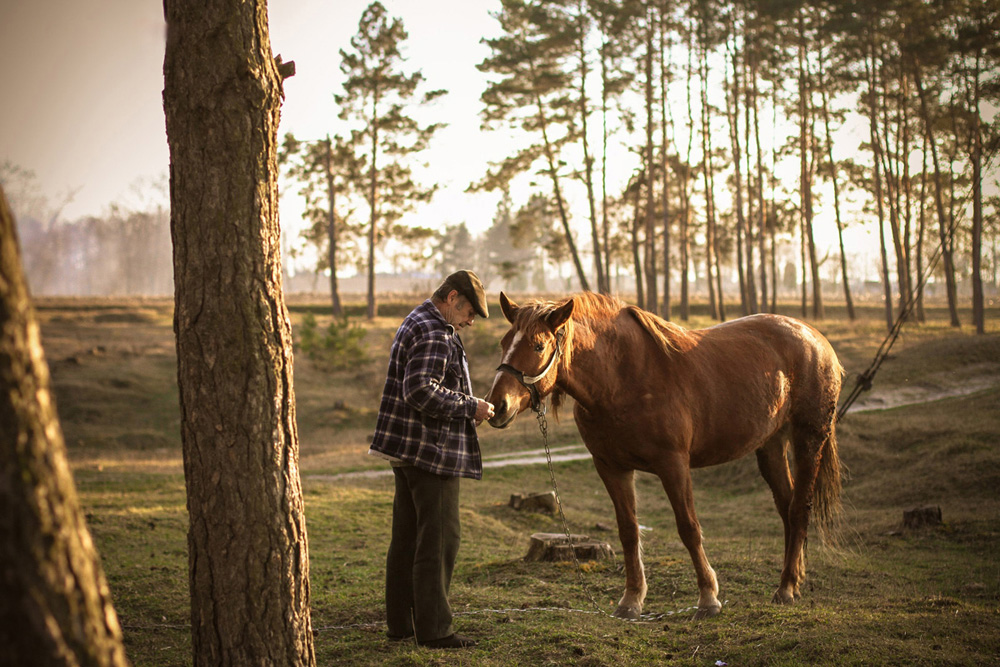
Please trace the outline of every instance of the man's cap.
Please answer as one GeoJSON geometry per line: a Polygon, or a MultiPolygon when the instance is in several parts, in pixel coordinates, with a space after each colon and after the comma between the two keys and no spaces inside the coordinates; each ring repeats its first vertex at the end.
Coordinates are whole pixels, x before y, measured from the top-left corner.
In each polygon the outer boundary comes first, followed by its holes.
{"type": "Polygon", "coordinates": [[[478,315],[484,318],[489,317],[485,291],[482,281],[473,271],[461,270],[449,275],[446,281],[451,285],[472,304],[474,309],[478,315]]]}

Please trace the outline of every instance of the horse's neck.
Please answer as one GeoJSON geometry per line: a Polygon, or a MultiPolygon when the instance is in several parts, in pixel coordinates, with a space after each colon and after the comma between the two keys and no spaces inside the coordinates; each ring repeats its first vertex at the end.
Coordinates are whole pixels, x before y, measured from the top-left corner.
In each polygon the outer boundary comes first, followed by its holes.
{"type": "Polygon", "coordinates": [[[565,373],[561,373],[557,382],[559,388],[574,399],[577,403],[591,412],[612,406],[614,396],[619,395],[618,386],[621,381],[619,374],[608,371],[609,360],[615,357],[607,340],[588,330],[586,335],[575,342],[569,367],[565,373]]]}

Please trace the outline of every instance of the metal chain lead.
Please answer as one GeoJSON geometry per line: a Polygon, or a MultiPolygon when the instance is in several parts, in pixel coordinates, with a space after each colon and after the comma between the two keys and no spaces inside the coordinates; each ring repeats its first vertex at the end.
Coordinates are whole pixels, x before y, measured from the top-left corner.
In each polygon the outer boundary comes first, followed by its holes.
{"type": "Polygon", "coordinates": [[[576,552],[571,533],[565,515],[554,471],[548,439],[548,431],[545,406],[541,405],[535,412],[543,442],[551,484],[555,495],[557,508],[563,529],[569,545],[580,583],[591,604],[598,613],[612,616],[599,605],[591,591],[583,575],[583,569],[576,552]]]}

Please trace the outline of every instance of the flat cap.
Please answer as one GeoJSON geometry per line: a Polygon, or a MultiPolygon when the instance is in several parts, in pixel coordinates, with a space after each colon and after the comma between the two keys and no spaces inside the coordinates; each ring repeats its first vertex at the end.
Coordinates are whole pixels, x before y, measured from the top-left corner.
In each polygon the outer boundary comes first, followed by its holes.
{"type": "Polygon", "coordinates": [[[446,282],[451,285],[472,304],[474,309],[478,315],[484,318],[489,317],[485,291],[482,281],[474,272],[466,270],[460,270],[446,277],[446,282]]]}

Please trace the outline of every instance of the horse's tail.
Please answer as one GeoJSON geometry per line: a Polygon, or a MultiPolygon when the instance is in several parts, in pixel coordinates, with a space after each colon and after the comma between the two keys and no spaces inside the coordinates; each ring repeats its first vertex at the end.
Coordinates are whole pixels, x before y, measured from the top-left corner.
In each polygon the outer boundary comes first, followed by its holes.
{"type": "Polygon", "coordinates": [[[843,476],[845,472],[839,456],[834,421],[822,449],[819,469],[813,492],[813,517],[823,543],[829,546],[837,546],[842,520],[841,492],[843,476]]]}

